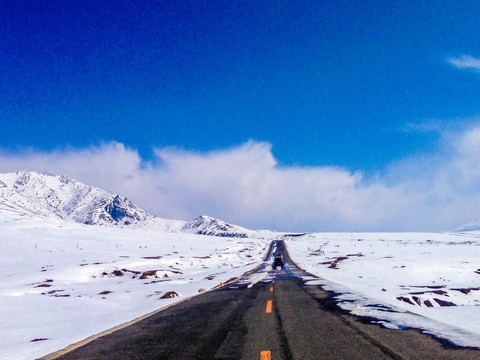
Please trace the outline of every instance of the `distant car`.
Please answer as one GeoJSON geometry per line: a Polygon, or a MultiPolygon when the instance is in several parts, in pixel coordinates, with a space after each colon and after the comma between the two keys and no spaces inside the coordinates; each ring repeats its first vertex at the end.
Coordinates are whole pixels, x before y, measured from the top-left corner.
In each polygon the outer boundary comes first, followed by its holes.
{"type": "Polygon", "coordinates": [[[279,267],[282,268],[284,267],[284,260],[282,255],[278,255],[274,257],[273,268],[275,269],[279,267]]]}

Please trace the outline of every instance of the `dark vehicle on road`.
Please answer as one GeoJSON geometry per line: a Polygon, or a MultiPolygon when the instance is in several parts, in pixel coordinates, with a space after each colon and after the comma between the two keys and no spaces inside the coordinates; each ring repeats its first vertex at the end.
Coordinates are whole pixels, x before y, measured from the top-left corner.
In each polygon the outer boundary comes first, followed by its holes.
{"type": "Polygon", "coordinates": [[[284,268],[284,260],[282,255],[276,255],[274,259],[273,266],[274,269],[280,268],[284,268]]]}

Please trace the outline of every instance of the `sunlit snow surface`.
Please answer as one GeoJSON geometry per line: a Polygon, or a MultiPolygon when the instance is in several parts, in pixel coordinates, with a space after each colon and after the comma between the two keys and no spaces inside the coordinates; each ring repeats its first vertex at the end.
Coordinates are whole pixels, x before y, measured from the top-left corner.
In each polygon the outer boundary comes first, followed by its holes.
{"type": "Polygon", "coordinates": [[[199,288],[208,290],[233,277],[237,277],[259,265],[268,248],[270,240],[229,238],[184,234],[169,234],[153,229],[138,229],[110,228],[39,219],[19,219],[15,214],[10,218],[2,215],[0,222],[0,350],[0,359],[31,359],[42,356],[97,333],[198,293],[199,288]],[[168,299],[160,299],[163,295],[174,290],[180,297],[168,299]],[[139,279],[144,271],[153,271],[153,275],[145,279],[139,279]]]}
{"type": "Polygon", "coordinates": [[[358,233],[323,233],[291,238],[285,242],[290,255],[300,267],[322,278],[308,283],[312,285],[322,285],[325,289],[335,291],[341,307],[355,314],[377,318],[379,323],[391,328],[416,327],[461,346],[480,347],[480,233],[358,233]]]}
{"type": "MultiPolygon", "coordinates": [[[[267,251],[270,240],[267,236],[254,239],[213,237],[199,235],[167,233],[151,228],[134,229],[87,226],[61,221],[29,218],[5,212],[0,219],[0,318],[2,323],[0,341],[0,359],[34,359],[100,332],[196,294],[200,288],[208,290],[263,263],[263,270],[239,282],[249,287],[260,281],[271,281],[275,275],[262,260],[267,251]],[[161,299],[168,291],[175,291],[180,296],[172,299],[161,299]],[[140,280],[140,274],[153,270],[153,276],[140,280]]],[[[341,306],[355,314],[373,317],[380,323],[392,328],[416,327],[460,345],[480,347],[480,233],[431,234],[427,233],[385,233],[347,234],[323,233],[287,238],[286,245],[293,260],[304,269],[319,276],[320,280],[304,277],[311,285],[320,284],[336,293],[341,306]],[[438,301],[455,305],[441,307],[438,301]]]]}

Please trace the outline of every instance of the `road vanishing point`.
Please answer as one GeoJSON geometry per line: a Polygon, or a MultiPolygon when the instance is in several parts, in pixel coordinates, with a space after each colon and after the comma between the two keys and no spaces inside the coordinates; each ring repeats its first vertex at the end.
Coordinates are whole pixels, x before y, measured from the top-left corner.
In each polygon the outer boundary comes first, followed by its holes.
{"type": "Polygon", "coordinates": [[[394,330],[385,328],[369,319],[353,316],[340,309],[335,302],[334,295],[318,286],[306,284],[313,276],[298,268],[289,257],[282,240],[272,242],[263,265],[243,278],[169,307],[133,324],[102,336],[96,337],[80,346],[74,346],[44,357],[41,359],[100,359],[104,360],[149,359],[223,359],[273,360],[288,359],[311,360],[344,359],[480,359],[479,349],[457,347],[416,330],[394,330]],[[273,257],[282,254],[286,265],[281,269],[272,269],[273,257]]]}

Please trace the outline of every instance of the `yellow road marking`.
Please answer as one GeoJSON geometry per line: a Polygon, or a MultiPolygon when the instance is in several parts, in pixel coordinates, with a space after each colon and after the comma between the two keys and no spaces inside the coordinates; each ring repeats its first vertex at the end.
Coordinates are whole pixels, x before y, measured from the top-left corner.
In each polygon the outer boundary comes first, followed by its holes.
{"type": "Polygon", "coordinates": [[[261,351],[261,353],[260,360],[271,360],[271,351],[261,351]]]}
{"type": "Polygon", "coordinates": [[[272,284],[276,283],[275,282],[275,280],[272,280],[272,284]]]}
{"type": "Polygon", "coordinates": [[[271,313],[272,311],[272,301],[269,301],[267,302],[266,313],[271,313]]]}
{"type": "Polygon", "coordinates": [[[273,292],[273,287],[270,287],[270,292],[273,292]]]}

